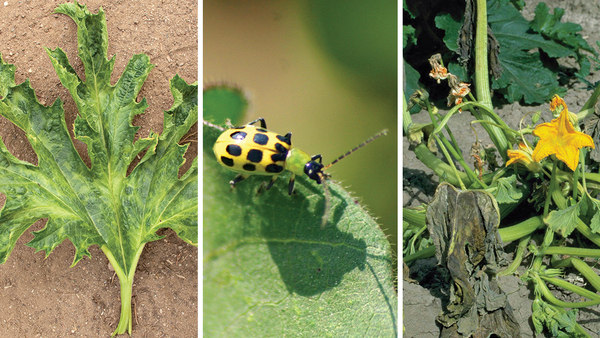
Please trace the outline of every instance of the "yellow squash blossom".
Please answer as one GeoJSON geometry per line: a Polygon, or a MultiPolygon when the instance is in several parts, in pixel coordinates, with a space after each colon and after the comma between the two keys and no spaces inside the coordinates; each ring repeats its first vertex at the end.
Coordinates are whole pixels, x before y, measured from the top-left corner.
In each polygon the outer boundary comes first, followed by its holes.
{"type": "Polygon", "coordinates": [[[564,162],[571,170],[575,170],[578,164],[580,148],[587,147],[595,148],[592,138],[586,134],[575,130],[575,129],[569,118],[569,112],[565,103],[561,98],[555,95],[551,103],[551,109],[555,110],[562,106],[562,110],[559,117],[553,120],[549,123],[544,123],[537,126],[533,131],[533,135],[540,138],[533,152],[532,157],[535,162],[539,162],[544,158],[550,155],[554,154],[556,158],[564,162]]]}
{"type": "Polygon", "coordinates": [[[533,160],[532,155],[532,150],[524,144],[520,142],[518,150],[507,150],[509,158],[505,166],[508,166],[513,163],[519,163],[525,166],[528,170],[533,172],[537,172],[541,171],[541,165],[537,162],[533,160]]]}

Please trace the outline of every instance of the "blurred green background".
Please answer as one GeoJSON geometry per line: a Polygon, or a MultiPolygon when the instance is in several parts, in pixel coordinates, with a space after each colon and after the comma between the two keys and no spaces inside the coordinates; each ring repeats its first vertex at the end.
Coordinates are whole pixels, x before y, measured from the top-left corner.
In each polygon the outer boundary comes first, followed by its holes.
{"type": "Polygon", "coordinates": [[[377,220],[389,238],[393,250],[397,252],[398,209],[397,188],[398,184],[397,53],[397,0],[359,1],[316,1],[260,1],[204,0],[203,53],[204,85],[226,83],[238,85],[250,100],[249,111],[244,119],[233,124],[244,124],[259,117],[265,118],[269,130],[282,134],[293,132],[293,145],[313,155],[322,154],[324,164],[328,164],[336,158],[384,128],[390,129],[388,135],[379,139],[330,168],[327,172],[356,196],[377,220]]]}

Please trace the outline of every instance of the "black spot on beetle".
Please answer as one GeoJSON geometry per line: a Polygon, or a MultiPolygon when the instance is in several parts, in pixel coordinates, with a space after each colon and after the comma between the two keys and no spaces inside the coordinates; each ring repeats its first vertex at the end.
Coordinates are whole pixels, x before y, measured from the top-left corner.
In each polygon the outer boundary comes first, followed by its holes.
{"type": "Polygon", "coordinates": [[[231,145],[227,145],[226,149],[227,153],[228,153],[233,156],[240,156],[242,152],[242,148],[240,146],[233,144],[229,144],[231,145]]]}
{"type": "Polygon", "coordinates": [[[250,162],[257,163],[261,162],[261,161],[263,157],[263,152],[260,150],[255,149],[251,149],[248,153],[247,158],[250,162]]]}
{"type": "Polygon", "coordinates": [[[269,139],[269,138],[266,134],[262,134],[258,133],[254,135],[253,141],[257,144],[261,145],[265,145],[268,143],[269,139]]]}
{"type": "Polygon", "coordinates": [[[266,133],[267,132],[269,131],[263,128],[256,128],[257,131],[266,133]]]}
{"type": "Polygon", "coordinates": [[[274,164],[270,164],[266,166],[265,171],[271,173],[279,173],[283,171],[285,167],[274,164]]]}
{"type": "Polygon", "coordinates": [[[233,167],[234,163],[233,159],[225,157],[226,156],[221,156],[221,161],[226,165],[230,167],[233,167]]]}
{"type": "Polygon", "coordinates": [[[280,153],[287,153],[288,150],[280,143],[276,143],[275,145],[275,149],[280,153]]]}
{"type": "Polygon", "coordinates": [[[281,142],[288,143],[286,144],[291,145],[291,143],[290,139],[286,137],[281,135],[277,135],[277,140],[278,138],[281,142]]]}
{"type": "Polygon", "coordinates": [[[287,156],[287,152],[285,153],[280,153],[274,154],[271,156],[271,160],[274,162],[283,161],[285,161],[287,156]]]}
{"type": "Polygon", "coordinates": [[[239,132],[235,132],[230,135],[231,138],[238,141],[241,141],[245,139],[247,135],[247,133],[242,131],[237,131],[239,132]]]}
{"type": "Polygon", "coordinates": [[[243,167],[244,170],[249,171],[254,171],[256,170],[256,166],[253,164],[245,164],[243,167]]]}

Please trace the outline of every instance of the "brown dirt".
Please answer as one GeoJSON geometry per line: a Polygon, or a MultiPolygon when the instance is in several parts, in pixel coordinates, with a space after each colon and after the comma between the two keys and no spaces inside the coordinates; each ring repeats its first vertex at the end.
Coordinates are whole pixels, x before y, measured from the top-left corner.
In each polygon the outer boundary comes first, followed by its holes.
{"type": "MultiPolygon", "coordinates": [[[[120,295],[118,279],[108,268],[108,261],[97,245],[90,248],[92,259],[85,258],[70,269],[75,250],[69,241],[62,242],[45,260],[43,253],[23,245],[34,237],[27,231],[18,242],[6,264],[0,266],[0,337],[108,337],[115,330],[120,314],[120,295]]],[[[135,117],[133,124],[141,126],[138,135],[145,136],[151,131],[162,132],[163,111],[169,109],[173,102],[168,81],[177,73],[189,83],[197,81],[198,67],[198,5],[196,1],[104,1],[85,1],[91,13],[97,13],[101,4],[106,13],[109,39],[108,57],[116,54],[113,82],[117,80],[132,54],[145,53],[156,66],[150,74],[139,96],[148,99],[149,107],[144,115],[135,117]]],[[[198,250],[178,239],[174,231],[164,230],[165,239],[147,245],[140,259],[133,290],[134,323],[133,337],[198,337],[198,250]]],[[[50,106],[58,96],[63,100],[66,113],[67,125],[71,126],[77,113],[73,101],[67,91],[61,86],[43,47],[64,49],[77,72],[82,76],[83,67],[77,55],[76,26],[70,18],[61,14],[54,14],[54,10],[62,1],[24,1],[8,0],[0,2],[0,51],[6,61],[17,66],[16,82],[20,83],[29,78],[40,102],[50,106]]],[[[9,150],[19,159],[37,164],[37,159],[23,132],[0,116],[0,134],[9,150]]],[[[188,151],[185,171],[197,155],[197,143],[193,142],[188,151]]],[[[81,156],[87,158],[85,144],[75,141],[81,156]]],[[[29,230],[40,230],[47,220],[40,220],[29,230]]],[[[0,207],[5,203],[3,194],[0,198],[0,207]]]]}

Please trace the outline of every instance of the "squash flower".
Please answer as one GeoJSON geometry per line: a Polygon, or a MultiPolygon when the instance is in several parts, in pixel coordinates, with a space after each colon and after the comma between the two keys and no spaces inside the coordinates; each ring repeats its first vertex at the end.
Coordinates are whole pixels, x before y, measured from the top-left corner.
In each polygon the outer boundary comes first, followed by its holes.
{"type": "Polygon", "coordinates": [[[436,80],[439,85],[441,81],[441,80],[445,80],[448,76],[449,73],[446,67],[445,68],[442,64],[441,54],[437,54],[433,55],[429,60],[431,67],[432,65],[432,70],[430,71],[429,76],[436,80]]]}
{"type": "Polygon", "coordinates": [[[552,100],[550,106],[553,111],[556,111],[562,107],[559,117],[548,123],[544,123],[537,126],[533,131],[533,135],[540,138],[533,152],[532,157],[535,162],[539,162],[544,158],[550,155],[555,155],[557,159],[563,162],[572,170],[576,170],[578,164],[580,148],[587,147],[595,148],[593,140],[590,136],[582,132],[576,130],[571,121],[576,118],[571,117],[564,100],[557,95],[555,95],[552,100]]]}
{"type": "Polygon", "coordinates": [[[453,104],[458,105],[462,103],[464,97],[470,93],[470,89],[469,88],[470,84],[458,81],[458,78],[452,74],[450,74],[452,80],[452,77],[456,78],[456,81],[451,81],[449,82],[451,89],[450,93],[447,99],[447,104],[449,107],[453,104]]]}
{"type": "Polygon", "coordinates": [[[509,150],[507,151],[509,159],[506,163],[506,167],[513,163],[519,163],[525,166],[529,171],[534,172],[540,172],[542,168],[540,164],[532,159],[532,150],[527,146],[523,143],[519,143],[519,150],[509,150]]]}

